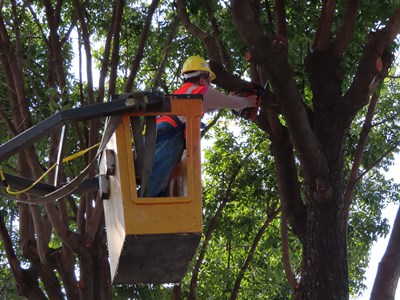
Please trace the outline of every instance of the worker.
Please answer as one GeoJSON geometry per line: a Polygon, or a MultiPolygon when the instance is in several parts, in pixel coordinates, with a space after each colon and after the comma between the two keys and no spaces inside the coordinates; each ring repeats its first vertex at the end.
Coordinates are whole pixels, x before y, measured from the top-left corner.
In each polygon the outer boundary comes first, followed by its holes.
{"type": "MultiPolygon", "coordinates": [[[[180,160],[185,146],[184,132],[185,124],[185,119],[181,116],[162,116],[157,119],[157,142],[154,155],[153,167],[148,182],[146,197],[153,197],[166,196],[165,191],[168,185],[169,178],[174,168],[180,160]]],[[[183,85],[173,93],[176,94],[201,94],[203,97],[203,113],[204,113],[226,108],[233,109],[240,109],[250,107],[257,107],[257,97],[253,95],[246,98],[240,97],[233,93],[226,95],[211,87],[210,84],[216,77],[210,68],[208,63],[201,56],[190,56],[184,63],[181,73],[184,79],[183,85]]]]}

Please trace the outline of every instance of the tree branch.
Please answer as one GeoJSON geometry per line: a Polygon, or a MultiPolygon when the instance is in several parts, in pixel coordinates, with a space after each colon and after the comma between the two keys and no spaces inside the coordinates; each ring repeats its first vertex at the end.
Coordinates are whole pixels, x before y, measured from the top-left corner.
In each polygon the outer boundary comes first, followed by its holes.
{"type": "Polygon", "coordinates": [[[7,126],[11,132],[14,136],[18,135],[18,133],[11,119],[9,118],[8,117],[4,110],[0,107],[0,117],[7,126]]]}
{"type": "Polygon", "coordinates": [[[24,284],[23,280],[23,276],[22,269],[21,269],[19,261],[14,251],[11,239],[8,233],[5,222],[4,223],[4,218],[2,213],[0,213],[0,236],[10,268],[11,271],[16,282],[18,286],[22,286],[24,284]]]}
{"type": "Polygon", "coordinates": [[[325,49],[329,46],[331,38],[333,21],[335,13],[336,4],[336,0],[322,0],[322,8],[316,31],[313,48],[317,50],[321,50],[325,49]]]}
{"type": "Polygon", "coordinates": [[[60,17],[57,11],[53,9],[52,4],[50,0],[44,0],[43,3],[44,3],[47,20],[50,32],[49,40],[50,46],[49,51],[51,59],[51,68],[56,70],[57,77],[60,90],[63,92],[66,87],[66,79],[63,62],[61,43],[59,39],[58,29],[59,27],[60,17]]]}
{"type": "Polygon", "coordinates": [[[244,275],[248,268],[253,258],[256,249],[265,231],[268,227],[269,225],[275,218],[280,211],[280,209],[278,209],[268,214],[266,221],[264,223],[258,231],[254,239],[250,249],[248,252],[247,256],[238,274],[231,293],[230,300],[234,300],[237,299],[242,279],[243,279],[244,275]]]}
{"type": "Polygon", "coordinates": [[[229,59],[229,55],[228,54],[221,38],[219,27],[213,11],[209,2],[210,1],[204,1],[206,8],[212,27],[213,31],[213,37],[215,37],[216,42],[218,46],[220,60],[227,70],[232,71],[232,67],[229,59]]]}
{"type": "Polygon", "coordinates": [[[32,8],[31,2],[30,4],[29,2],[25,4],[28,8],[32,16],[34,21],[40,32],[43,40],[47,46],[47,47],[51,47],[50,46],[48,39],[47,39],[42,25],[38,19],[36,12],[32,8]]]}
{"type": "Polygon", "coordinates": [[[377,159],[369,166],[366,168],[364,170],[358,177],[356,180],[357,182],[364,176],[372,169],[378,164],[387,156],[393,152],[393,151],[399,147],[400,143],[400,141],[399,141],[395,143],[386,151],[377,159]]]}
{"type": "Polygon", "coordinates": [[[395,299],[396,290],[398,282],[400,275],[400,250],[399,252],[400,244],[400,208],[399,208],[394,222],[392,231],[387,248],[379,265],[377,274],[374,283],[370,298],[371,300],[390,299],[395,299]]]}
{"type": "Polygon", "coordinates": [[[80,252],[83,246],[82,244],[82,240],[79,235],[75,234],[68,229],[68,226],[65,226],[63,222],[59,217],[58,211],[56,208],[54,203],[47,203],[45,206],[51,223],[57,235],[63,243],[72,249],[76,252],[80,252]]]}
{"type": "Polygon", "coordinates": [[[41,263],[44,265],[48,264],[47,257],[46,257],[48,250],[48,238],[45,237],[43,226],[43,219],[38,205],[30,205],[30,209],[33,221],[36,239],[37,250],[41,263]]]}
{"type": "Polygon", "coordinates": [[[208,34],[192,23],[190,21],[185,5],[184,0],[177,0],[178,11],[178,15],[182,24],[188,32],[194,36],[202,41],[206,48],[210,62],[210,67],[216,75],[216,78],[213,82],[217,85],[229,91],[240,90],[246,86],[247,82],[243,80],[239,77],[227,71],[225,67],[222,62],[224,60],[220,56],[220,45],[222,48],[222,44],[218,44],[216,38],[208,34]]]}
{"type": "MultiPolygon", "coordinates": [[[[90,41],[90,34],[88,30],[84,15],[85,11],[84,6],[80,5],[80,0],[74,0],[74,4],[75,8],[80,24],[83,42],[85,51],[86,59],[87,86],[88,103],[93,105],[94,101],[93,81],[92,70],[92,59],[90,41]]],[[[92,145],[92,143],[89,144],[92,145]]]]}
{"type": "Polygon", "coordinates": [[[126,84],[124,92],[131,92],[133,87],[133,83],[136,77],[143,55],[145,46],[150,30],[151,21],[154,13],[159,4],[160,0],[153,0],[149,7],[142,33],[141,32],[138,48],[135,55],[126,84]]]}
{"type": "Polygon", "coordinates": [[[213,126],[215,125],[221,116],[222,112],[220,109],[215,117],[214,117],[212,121],[207,124],[205,128],[201,131],[201,138],[203,138],[206,134],[212,127],[213,126]]]}
{"type": "Polygon", "coordinates": [[[187,31],[197,38],[204,42],[208,37],[210,36],[198,27],[193,24],[190,20],[187,12],[186,7],[184,0],[177,0],[178,15],[182,24],[186,29],[187,31]]]}
{"type": "Polygon", "coordinates": [[[374,115],[376,107],[377,102],[379,98],[379,93],[378,91],[373,94],[370,102],[365,120],[363,126],[361,130],[359,139],[355,153],[352,168],[349,177],[348,182],[345,189],[344,196],[344,203],[345,215],[348,217],[350,207],[353,193],[357,182],[358,182],[358,174],[360,166],[362,161],[363,155],[369,134],[371,129],[371,125],[374,115]]]}
{"type": "Polygon", "coordinates": [[[259,4],[253,4],[259,1],[253,1],[231,0],[231,8],[233,20],[236,28],[242,38],[250,47],[256,43],[263,35],[262,29],[259,17],[260,11],[259,4]]]}
{"type": "Polygon", "coordinates": [[[215,230],[220,217],[222,214],[223,210],[231,199],[232,195],[232,188],[241,167],[241,165],[237,165],[235,169],[224,193],[220,193],[221,197],[219,198],[222,199],[216,212],[210,222],[207,229],[202,245],[200,249],[199,254],[192,272],[192,277],[190,283],[190,287],[188,299],[193,300],[196,298],[196,293],[198,276],[200,269],[202,263],[209,243],[211,239],[212,235],[215,230]]]}
{"type": "Polygon", "coordinates": [[[276,28],[276,33],[279,38],[287,40],[287,25],[286,20],[285,1],[283,0],[275,0],[275,10],[276,28]]]}
{"type": "Polygon", "coordinates": [[[358,6],[361,0],[347,0],[346,3],[346,8],[342,20],[342,25],[338,31],[333,43],[333,51],[335,56],[341,57],[345,51],[348,47],[353,33],[356,21],[358,10],[358,6]]]}
{"type": "Polygon", "coordinates": [[[241,11],[246,11],[249,9],[247,1],[239,1],[235,0],[235,8],[232,4],[234,22],[240,24],[236,26],[238,30],[250,47],[250,60],[263,67],[266,71],[272,87],[276,94],[276,98],[281,112],[285,118],[293,144],[298,152],[302,167],[303,174],[308,184],[315,185],[316,177],[326,178],[328,172],[328,168],[326,159],[321,150],[320,143],[312,129],[300,94],[293,76],[293,70],[288,60],[287,53],[287,46],[286,42],[276,38],[272,39],[262,36],[260,31],[255,29],[253,24],[249,24],[250,28],[241,21],[247,18],[241,18],[241,11]],[[253,37],[252,27],[256,31],[253,37]],[[247,36],[247,32],[252,32],[251,36],[247,36]]]}
{"type": "Polygon", "coordinates": [[[2,13],[0,11],[0,45],[1,51],[5,56],[1,55],[3,64],[6,70],[10,72],[6,74],[8,78],[6,79],[8,84],[8,92],[10,96],[12,110],[13,112],[13,119],[17,122],[16,126],[18,131],[30,128],[32,124],[26,99],[26,94],[24,88],[24,81],[21,67],[22,63],[12,50],[13,49],[11,41],[5,25],[2,13]],[[3,61],[6,56],[8,61],[3,61]],[[22,128],[18,128],[21,124],[22,128]]]}
{"type": "MultiPolygon", "coordinates": [[[[173,41],[175,37],[179,27],[179,21],[177,16],[175,16],[175,17],[171,24],[171,28],[169,31],[170,33],[168,37],[167,45],[164,52],[163,58],[155,76],[153,86],[155,87],[159,86],[163,86],[162,78],[162,74],[165,72],[165,66],[168,60],[170,52],[171,52],[172,48],[173,41]]],[[[164,90],[164,91],[167,95],[169,93],[168,89],[165,85],[164,90]]]]}
{"type": "Polygon", "coordinates": [[[295,233],[303,244],[305,243],[306,233],[306,208],[302,201],[300,191],[300,187],[297,176],[297,171],[294,159],[293,147],[291,143],[288,135],[284,128],[280,125],[277,114],[271,111],[269,113],[269,117],[272,130],[270,135],[271,139],[271,152],[275,159],[275,170],[281,203],[282,211],[289,223],[293,228],[295,233]]]}
{"type": "MultiPolygon", "coordinates": [[[[123,6],[124,0],[118,0],[113,7],[112,13],[109,25],[107,32],[104,48],[103,58],[99,74],[99,80],[98,97],[96,102],[100,103],[103,101],[105,94],[105,81],[107,74],[109,66],[110,61],[111,45],[113,37],[117,24],[121,24],[121,19],[117,19],[117,17],[121,18],[123,13],[117,13],[122,1],[122,8],[123,6]]],[[[110,90],[111,80],[109,86],[109,97],[115,92],[114,90],[111,94],[110,90]]]]}
{"type": "Polygon", "coordinates": [[[393,58],[389,50],[389,48],[397,34],[400,33],[400,7],[399,7],[389,22],[385,27],[370,35],[362,56],[354,81],[348,91],[343,98],[343,104],[341,107],[341,114],[348,119],[352,119],[355,115],[368,101],[369,97],[376,87],[386,74],[392,62],[393,58]]]}
{"type": "MultiPolygon", "coordinates": [[[[112,44],[112,49],[110,67],[109,90],[109,96],[113,96],[116,92],[116,85],[118,65],[120,58],[119,54],[120,48],[120,42],[121,26],[122,22],[121,22],[124,10],[125,2],[124,0],[119,0],[116,4],[115,11],[113,16],[113,20],[112,27],[110,26],[108,33],[107,40],[110,44],[108,47],[111,46],[111,37],[113,37],[112,44]]],[[[105,61],[102,67],[102,72],[104,72],[104,76],[107,70],[106,67],[108,63],[108,55],[107,57],[107,61],[105,61]]],[[[105,54],[109,55],[106,51],[105,54]]],[[[110,49],[107,49],[109,53],[110,49]]]]}
{"type": "Polygon", "coordinates": [[[286,217],[282,211],[281,224],[281,229],[282,251],[282,259],[284,267],[284,270],[291,290],[294,294],[298,286],[298,284],[294,274],[292,270],[290,259],[289,248],[289,241],[288,236],[287,221],[286,217]]]}
{"type": "Polygon", "coordinates": [[[99,192],[96,199],[95,207],[90,219],[88,223],[87,229],[85,237],[85,243],[90,243],[90,245],[92,244],[95,238],[95,236],[98,230],[101,218],[103,214],[103,199],[101,199],[99,192]]]}
{"type": "MultiPolygon", "coordinates": [[[[80,4],[80,0],[74,0],[74,5],[79,19],[83,42],[85,51],[86,59],[87,86],[86,90],[87,94],[88,104],[94,104],[95,100],[93,85],[92,62],[92,58],[90,42],[90,34],[86,22],[84,14],[85,12],[85,7],[80,4]]],[[[90,130],[88,140],[89,146],[94,145],[98,141],[99,129],[99,120],[90,120],[90,130]]],[[[87,160],[91,161],[95,154],[94,150],[88,153],[89,159],[87,160]]]]}

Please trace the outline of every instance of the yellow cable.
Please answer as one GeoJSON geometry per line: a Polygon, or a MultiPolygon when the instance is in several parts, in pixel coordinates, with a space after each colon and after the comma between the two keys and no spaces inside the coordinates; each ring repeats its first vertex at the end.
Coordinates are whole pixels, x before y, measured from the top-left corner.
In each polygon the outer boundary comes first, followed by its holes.
{"type": "MultiPolygon", "coordinates": [[[[1,165],[0,168],[0,179],[4,184],[6,187],[6,191],[11,195],[17,195],[26,192],[31,189],[36,185],[53,169],[57,166],[57,163],[55,163],[30,186],[27,188],[23,190],[17,191],[13,191],[7,182],[6,182],[4,174],[1,165]]],[[[62,160],[63,163],[70,161],[78,157],[83,155],[92,149],[99,146],[101,144],[99,143],[96,144],[83,150],[82,150],[63,159],[62,160]]]]}
{"type": "Polygon", "coordinates": [[[6,190],[7,192],[12,195],[17,195],[25,192],[31,189],[32,188],[44,178],[57,164],[55,164],[52,166],[43,174],[30,186],[27,188],[23,190],[17,191],[13,191],[9,185],[7,183],[6,190]]]}
{"type": "Polygon", "coordinates": [[[94,148],[99,146],[101,144],[99,143],[96,144],[90,147],[80,151],[67,157],[62,160],[62,162],[67,162],[76,158],[86,153],[94,148]]]}
{"type": "Polygon", "coordinates": [[[6,181],[5,182],[5,178],[2,168],[2,166],[0,166],[0,180],[5,183],[6,181]]]}

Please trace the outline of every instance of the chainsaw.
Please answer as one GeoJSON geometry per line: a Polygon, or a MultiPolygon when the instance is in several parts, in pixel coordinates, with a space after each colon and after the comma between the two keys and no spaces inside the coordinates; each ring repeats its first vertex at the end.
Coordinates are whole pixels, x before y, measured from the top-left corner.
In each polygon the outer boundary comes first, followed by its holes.
{"type": "Polygon", "coordinates": [[[257,97],[257,107],[249,107],[241,109],[234,109],[232,110],[234,114],[247,120],[255,121],[254,120],[258,113],[258,108],[263,91],[262,87],[254,83],[250,82],[245,87],[240,90],[234,93],[238,95],[238,96],[246,98],[252,95],[256,95],[257,97]]]}

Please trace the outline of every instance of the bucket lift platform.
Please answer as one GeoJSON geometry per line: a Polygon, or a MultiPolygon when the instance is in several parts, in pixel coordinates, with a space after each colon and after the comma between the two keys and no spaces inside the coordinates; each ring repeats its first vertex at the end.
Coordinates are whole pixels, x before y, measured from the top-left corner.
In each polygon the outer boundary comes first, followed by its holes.
{"type": "Polygon", "coordinates": [[[104,207],[110,263],[111,275],[114,284],[147,283],[176,283],[182,280],[194,255],[200,241],[202,230],[202,220],[200,138],[200,121],[202,114],[202,100],[201,95],[170,95],[170,111],[156,112],[131,112],[123,114],[119,125],[107,145],[104,154],[100,162],[100,172],[109,185],[108,199],[104,200],[104,207]],[[132,117],[145,117],[158,115],[177,115],[186,117],[186,148],[180,164],[177,168],[174,180],[179,188],[171,188],[175,193],[168,197],[147,198],[137,196],[140,184],[135,173],[134,149],[131,124],[132,117]]]}

